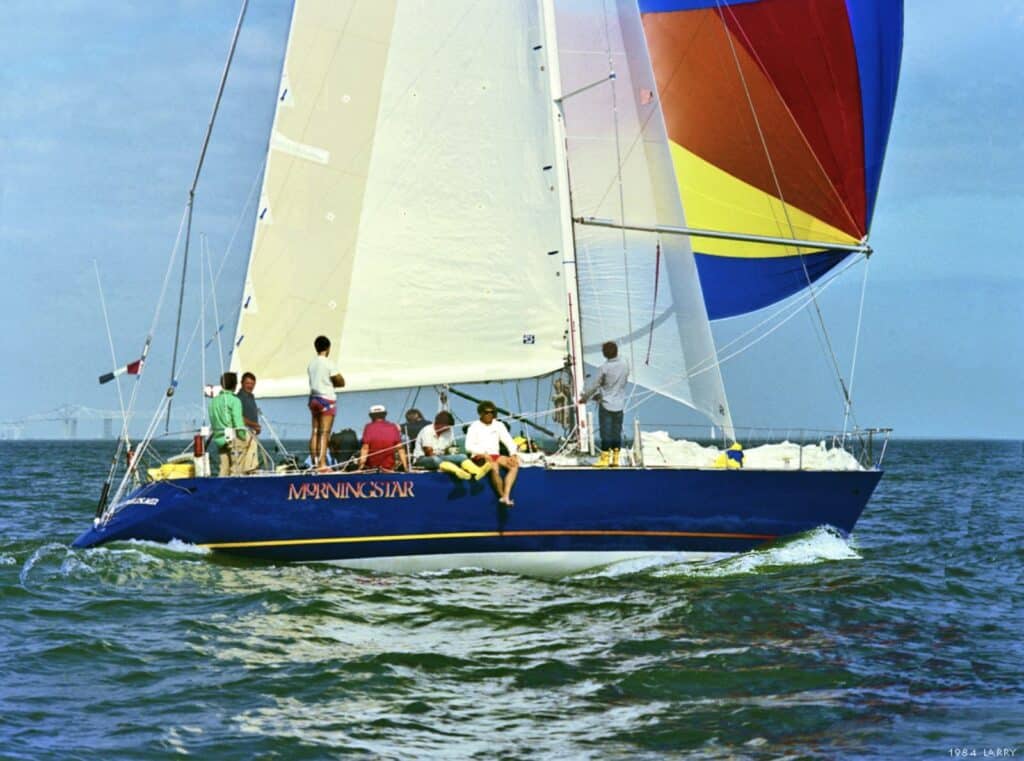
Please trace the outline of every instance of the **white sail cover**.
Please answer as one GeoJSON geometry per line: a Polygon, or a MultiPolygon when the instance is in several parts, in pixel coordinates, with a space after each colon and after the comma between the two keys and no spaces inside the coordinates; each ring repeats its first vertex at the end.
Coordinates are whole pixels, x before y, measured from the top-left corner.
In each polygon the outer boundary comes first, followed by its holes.
{"type": "MultiPolygon", "coordinates": [[[[616,78],[567,98],[564,105],[575,217],[591,216],[633,225],[685,225],[657,94],[636,1],[563,0],[557,5],[559,46],[563,89],[567,94],[604,79],[613,71],[616,78]]],[[[692,251],[687,238],[576,225],[576,235],[585,358],[591,365],[602,363],[601,344],[609,339],[618,342],[620,355],[629,362],[636,384],[700,410],[732,437],[732,423],[692,251]]]]}
{"type": "Polygon", "coordinates": [[[565,365],[566,298],[561,274],[560,223],[548,85],[538,10],[533,1],[489,0],[296,0],[236,337],[232,369],[257,373],[263,396],[291,396],[308,393],[306,370],[317,334],[329,336],[348,391],[530,377],[553,371],[565,365]]]}

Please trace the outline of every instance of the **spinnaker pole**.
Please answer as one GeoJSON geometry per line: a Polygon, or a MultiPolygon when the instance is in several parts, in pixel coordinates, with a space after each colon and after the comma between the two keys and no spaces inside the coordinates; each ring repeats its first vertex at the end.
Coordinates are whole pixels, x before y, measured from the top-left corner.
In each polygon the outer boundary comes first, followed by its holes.
{"type": "Polygon", "coordinates": [[[662,225],[644,225],[626,224],[607,219],[592,217],[576,217],[573,222],[583,225],[624,230],[705,238],[759,243],[771,245],[788,246],[803,248],[830,249],[859,253],[870,256],[873,251],[866,239],[857,244],[844,244],[840,243],[729,232],[685,227],[662,225]]]}
{"type": "MultiPolygon", "coordinates": [[[[516,414],[498,405],[494,405],[496,409],[499,413],[550,436],[556,437],[555,432],[537,423],[522,415],[516,414]]],[[[479,403],[484,400],[480,398],[459,390],[450,386],[446,386],[447,392],[455,395],[472,402],[479,403]]]]}

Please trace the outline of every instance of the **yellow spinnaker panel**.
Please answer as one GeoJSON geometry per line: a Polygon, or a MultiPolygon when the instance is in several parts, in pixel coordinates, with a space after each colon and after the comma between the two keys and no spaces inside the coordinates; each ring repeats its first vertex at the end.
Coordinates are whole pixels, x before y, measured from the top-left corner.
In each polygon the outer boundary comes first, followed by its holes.
{"type": "MultiPolygon", "coordinates": [[[[857,244],[857,240],[836,228],[725,172],[670,140],[671,153],[688,226],[707,230],[740,232],[744,234],[801,239],[840,244],[857,244]]],[[[753,259],[796,255],[822,249],[814,249],[694,237],[693,248],[703,254],[753,259]]]]}

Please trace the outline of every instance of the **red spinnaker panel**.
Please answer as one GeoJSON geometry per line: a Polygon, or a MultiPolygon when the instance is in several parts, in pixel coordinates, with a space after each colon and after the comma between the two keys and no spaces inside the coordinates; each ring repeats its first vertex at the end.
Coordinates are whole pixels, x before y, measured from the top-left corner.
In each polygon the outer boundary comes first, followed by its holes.
{"type": "Polygon", "coordinates": [[[856,58],[849,28],[843,3],[818,0],[766,0],[721,8],[645,14],[643,21],[670,139],[732,175],[860,239],[865,233],[863,153],[856,58]]]}

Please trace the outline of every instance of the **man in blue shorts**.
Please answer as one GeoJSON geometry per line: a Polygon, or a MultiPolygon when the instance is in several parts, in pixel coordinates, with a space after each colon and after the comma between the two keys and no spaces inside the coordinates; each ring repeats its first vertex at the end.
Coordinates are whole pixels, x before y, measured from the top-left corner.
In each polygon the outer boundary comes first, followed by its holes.
{"type": "Polygon", "coordinates": [[[326,459],[331,430],[336,413],[336,401],[335,388],[344,388],[345,382],[343,376],[335,365],[329,361],[331,342],[327,337],[322,335],[315,338],[314,345],[317,355],[308,366],[310,393],[308,405],[312,418],[312,431],[310,441],[310,459],[313,466],[319,470],[326,469],[326,459]]]}

